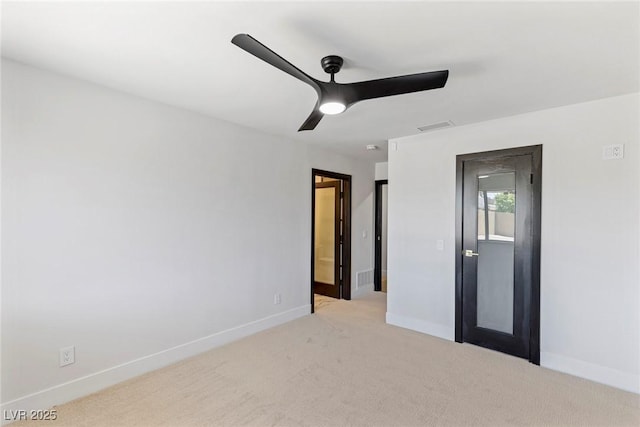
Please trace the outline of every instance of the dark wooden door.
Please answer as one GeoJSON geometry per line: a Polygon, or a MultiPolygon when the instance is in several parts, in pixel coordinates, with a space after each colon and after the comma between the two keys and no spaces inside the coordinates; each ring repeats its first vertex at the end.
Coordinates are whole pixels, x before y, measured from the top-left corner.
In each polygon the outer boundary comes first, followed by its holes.
{"type": "Polygon", "coordinates": [[[315,183],[314,242],[314,292],[320,294],[340,299],[341,287],[342,233],[341,180],[315,183]]]}
{"type": "Polygon", "coordinates": [[[387,211],[386,200],[383,198],[385,186],[388,186],[388,180],[375,180],[375,208],[374,221],[375,233],[374,256],[374,291],[386,291],[386,271],[383,278],[383,257],[386,261],[386,254],[387,248],[386,241],[387,241],[385,220],[387,211]],[[385,286],[383,288],[383,281],[385,282],[385,286]]]}
{"type": "Polygon", "coordinates": [[[539,358],[538,340],[539,286],[539,264],[539,187],[534,184],[534,173],[539,173],[533,154],[516,150],[512,155],[505,151],[462,160],[462,229],[461,244],[458,252],[461,284],[461,324],[462,341],[474,344],[538,362],[539,358]]]}

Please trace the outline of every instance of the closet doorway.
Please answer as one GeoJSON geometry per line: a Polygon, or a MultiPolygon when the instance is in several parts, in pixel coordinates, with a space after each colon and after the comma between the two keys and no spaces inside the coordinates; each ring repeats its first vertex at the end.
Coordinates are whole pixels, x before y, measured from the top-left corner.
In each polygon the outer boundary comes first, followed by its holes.
{"type": "Polygon", "coordinates": [[[374,264],[374,290],[377,291],[387,292],[387,222],[388,200],[388,180],[375,180],[375,246],[374,251],[375,255],[374,264]]]}
{"type": "Polygon", "coordinates": [[[321,295],[338,299],[351,299],[350,267],[351,249],[351,176],[327,171],[312,169],[312,193],[311,272],[311,312],[315,312],[315,295],[321,295]]]}

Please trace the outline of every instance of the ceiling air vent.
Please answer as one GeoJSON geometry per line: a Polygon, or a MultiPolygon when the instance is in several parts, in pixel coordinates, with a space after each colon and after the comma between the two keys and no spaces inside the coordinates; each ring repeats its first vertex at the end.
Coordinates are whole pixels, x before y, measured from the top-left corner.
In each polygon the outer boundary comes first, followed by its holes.
{"type": "Polygon", "coordinates": [[[436,129],[448,127],[452,126],[456,126],[455,125],[450,119],[449,121],[432,124],[419,127],[417,128],[422,132],[431,131],[436,129]]]}

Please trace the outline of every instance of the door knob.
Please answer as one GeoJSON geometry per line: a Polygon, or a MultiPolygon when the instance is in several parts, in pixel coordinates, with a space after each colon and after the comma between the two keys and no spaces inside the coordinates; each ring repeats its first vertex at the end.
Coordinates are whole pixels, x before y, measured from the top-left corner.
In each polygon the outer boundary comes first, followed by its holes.
{"type": "Polygon", "coordinates": [[[479,256],[479,253],[476,253],[471,250],[467,249],[462,251],[462,254],[467,257],[479,256]]]}

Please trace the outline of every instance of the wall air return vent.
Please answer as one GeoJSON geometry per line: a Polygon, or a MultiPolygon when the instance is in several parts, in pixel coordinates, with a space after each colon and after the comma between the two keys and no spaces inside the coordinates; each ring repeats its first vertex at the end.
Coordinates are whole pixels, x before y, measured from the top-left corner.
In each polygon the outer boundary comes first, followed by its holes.
{"type": "Polygon", "coordinates": [[[356,287],[357,289],[369,284],[372,284],[374,281],[374,270],[366,270],[364,271],[360,271],[356,273],[356,287]]]}

